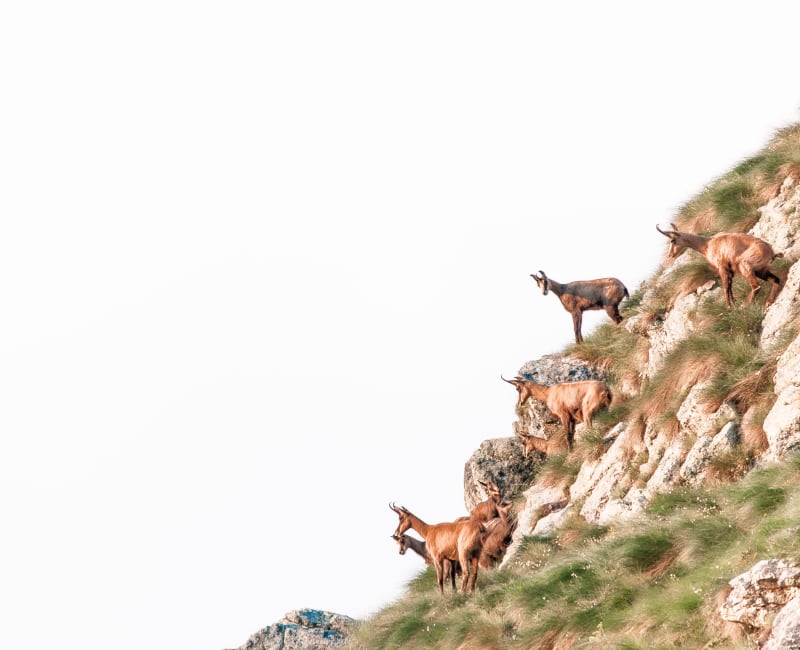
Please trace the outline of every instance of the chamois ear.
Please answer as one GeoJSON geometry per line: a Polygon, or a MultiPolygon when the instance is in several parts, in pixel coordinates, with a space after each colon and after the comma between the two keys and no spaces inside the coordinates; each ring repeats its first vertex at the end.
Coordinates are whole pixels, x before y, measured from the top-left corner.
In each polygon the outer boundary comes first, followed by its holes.
{"type": "Polygon", "coordinates": [[[670,224],[673,229],[673,230],[678,231],[678,227],[674,223],[670,223],[670,224]]]}
{"type": "Polygon", "coordinates": [[[394,541],[399,541],[400,539],[400,537],[395,534],[391,534],[393,535],[390,535],[391,539],[396,540],[394,541]]]}

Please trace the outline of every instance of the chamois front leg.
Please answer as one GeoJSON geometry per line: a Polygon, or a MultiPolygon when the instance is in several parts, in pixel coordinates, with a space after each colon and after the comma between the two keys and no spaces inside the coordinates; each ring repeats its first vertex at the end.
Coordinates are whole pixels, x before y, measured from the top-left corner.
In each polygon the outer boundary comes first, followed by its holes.
{"type": "Polygon", "coordinates": [[[569,452],[573,447],[575,422],[569,414],[565,414],[560,418],[565,431],[568,445],[569,452]]]}
{"type": "Polygon", "coordinates": [[[575,342],[579,343],[583,342],[583,339],[581,331],[582,325],[582,310],[574,310],[572,314],[574,328],[575,342]]]}
{"type": "Polygon", "coordinates": [[[434,567],[436,572],[437,582],[438,589],[441,595],[444,596],[444,567],[447,560],[443,559],[437,559],[434,563],[434,567]]]}
{"type": "Polygon", "coordinates": [[[727,306],[732,308],[733,300],[732,284],[733,276],[733,271],[728,267],[722,267],[717,269],[720,277],[721,283],[725,297],[727,306]]]}

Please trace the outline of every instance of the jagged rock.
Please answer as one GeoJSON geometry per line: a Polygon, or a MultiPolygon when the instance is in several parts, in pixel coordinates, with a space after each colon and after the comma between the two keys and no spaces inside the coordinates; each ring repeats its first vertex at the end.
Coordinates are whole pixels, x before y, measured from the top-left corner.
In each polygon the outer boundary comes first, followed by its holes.
{"type": "Polygon", "coordinates": [[[525,505],[517,514],[517,526],[513,535],[512,541],[500,566],[504,566],[514,555],[524,536],[535,534],[545,534],[541,532],[535,533],[535,528],[542,517],[547,515],[548,511],[553,512],[557,511],[556,506],[548,507],[549,504],[559,504],[564,507],[568,498],[563,486],[550,486],[544,487],[535,485],[524,491],[525,505]]]}
{"type": "Polygon", "coordinates": [[[509,437],[485,440],[466,462],[464,472],[464,495],[465,505],[468,511],[478,503],[487,499],[488,495],[478,481],[494,480],[499,488],[504,499],[512,498],[533,481],[543,458],[537,454],[531,454],[525,459],[522,454],[522,446],[518,439],[509,437]]]}
{"type": "Polygon", "coordinates": [[[783,559],[771,559],[760,561],[748,571],[728,581],[732,589],[719,610],[721,617],[725,620],[743,624],[747,629],[762,628],[767,625],[772,616],[800,593],[800,566],[791,561],[783,559]]]}
{"type": "Polygon", "coordinates": [[[800,596],[796,596],[785,605],[774,619],[770,636],[762,647],[762,650],[797,650],[800,646],[800,596]]]}
{"type": "Polygon", "coordinates": [[[356,621],[350,617],[330,612],[310,609],[288,612],[279,622],[266,627],[252,635],[247,642],[235,650],[326,650],[330,648],[343,646],[356,625],[356,621]]]}
{"type": "Polygon", "coordinates": [[[724,424],[737,418],[737,414],[735,410],[730,404],[724,403],[714,412],[710,413],[703,398],[703,394],[709,386],[709,382],[702,382],[692,387],[677,411],[676,416],[684,433],[690,433],[698,437],[716,434],[724,424]]]}
{"type": "Polygon", "coordinates": [[[788,347],[779,359],[775,379],[776,402],[764,420],[763,427],[769,443],[769,448],[764,456],[764,460],[777,460],[788,452],[800,447],[800,379],[800,338],[796,338],[788,347]]]}
{"type": "Polygon", "coordinates": [[[760,218],[751,231],[753,235],[767,241],[772,246],[776,253],[781,253],[790,259],[795,260],[800,257],[800,243],[796,237],[800,228],[800,183],[793,175],[789,175],[782,184],[776,196],[758,209],[760,218]]]}
{"type": "Polygon", "coordinates": [[[800,301],[797,300],[797,296],[800,291],[800,267],[796,264],[790,268],[781,290],[774,302],[767,310],[763,319],[760,337],[760,346],[767,351],[778,342],[783,335],[794,327],[800,314],[800,301]]]}
{"type": "Polygon", "coordinates": [[[705,478],[707,466],[712,459],[733,449],[739,440],[739,426],[734,422],[729,422],[715,435],[706,434],[699,437],[687,455],[686,459],[680,469],[680,476],[689,484],[699,484],[705,478]]]}
{"type": "Polygon", "coordinates": [[[719,287],[710,292],[715,282],[709,281],[694,292],[678,298],[663,320],[657,321],[648,327],[647,335],[650,340],[650,347],[647,364],[643,371],[644,376],[651,379],[661,370],[665,359],[675,348],[678,344],[689,336],[694,330],[694,320],[692,316],[703,298],[709,296],[715,298],[722,292],[719,287]]]}
{"type": "Polygon", "coordinates": [[[532,534],[540,536],[546,536],[551,535],[563,526],[565,520],[572,514],[573,508],[572,503],[568,503],[562,508],[553,510],[551,514],[544,515],[537,521],[532,534]]]}

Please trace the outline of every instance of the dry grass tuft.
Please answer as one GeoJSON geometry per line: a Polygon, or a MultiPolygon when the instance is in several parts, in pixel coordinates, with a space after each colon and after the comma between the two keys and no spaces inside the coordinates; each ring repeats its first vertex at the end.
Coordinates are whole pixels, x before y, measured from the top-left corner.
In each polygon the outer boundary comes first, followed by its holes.
{"type": "Polygon", "coordinates": [[[734,404],[739,413],[743,413],[762,402],[765,396],[771,394],[774,386],[774,377],[777,370],[777,356],[764,365],[758,370],[745,377],[734,384],[724,401],[729,401],[734,404]]]}

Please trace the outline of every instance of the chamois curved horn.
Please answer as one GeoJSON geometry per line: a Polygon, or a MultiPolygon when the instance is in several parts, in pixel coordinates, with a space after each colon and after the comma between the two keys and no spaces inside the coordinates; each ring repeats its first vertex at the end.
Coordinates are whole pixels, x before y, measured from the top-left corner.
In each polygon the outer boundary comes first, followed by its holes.
{"type": "Polygon", "coordinates": [[[400,514],[400,510],[395,506],[394,502],[390,502],[389,505],[390,509],[395,512],[395,513],[400,514]]]}
{"type": "Polygon", "coordinates": [[[513,385],[517,385],[511,380],[509,380],[503,377],[502,372],[500,376],[502,380],[513,385]]]}
{"type": "Polygon", "coordinates": [[[540,270],[539,271],[540,275],[541,273],[542,281],[542,291],[543,295],[547,295],[549,290],[549,282],[547,277],[544,271],[540,270]]]}
{"type": "Polygon", "coordinates": [[[661,230],[657,223],[656,226],[656,228],[658,232],[659,232],[665,236],[669,237],[671,233],[661,230]]]}

